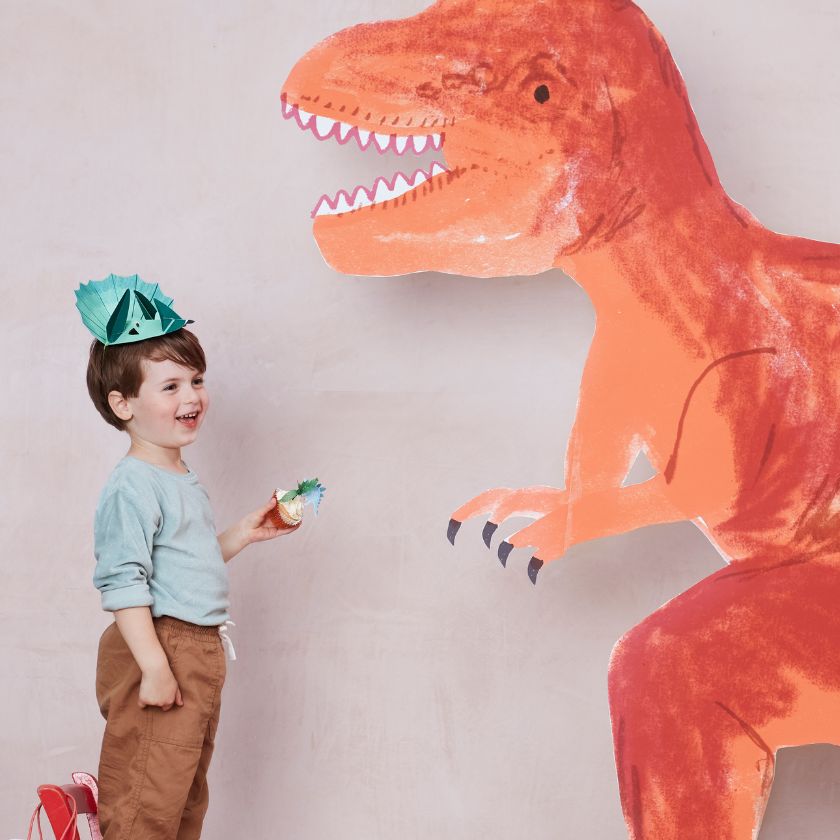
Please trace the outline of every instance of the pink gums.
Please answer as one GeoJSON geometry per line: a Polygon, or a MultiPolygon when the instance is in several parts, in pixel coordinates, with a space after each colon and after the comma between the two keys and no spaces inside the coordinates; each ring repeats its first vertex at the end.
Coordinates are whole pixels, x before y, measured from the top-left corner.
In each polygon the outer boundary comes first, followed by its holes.
{"type": "MultiPolygon", "coordinates": [[[[428,173],[422,169],[417,169],[410,178],[401,171],[396,172],[390,182],[382,176],[378,177],[370,189],[361,185],[354,188],[351,194],[343,189],[339,190],[334,199],[330,199],[328,195],[324,194],[319,198],[311,212],[311,217],[315,218],[319,207],[323,201],[334,211],[337,206],[341,196],[344,195],[350,210],[364,208],[352,208],[354,203],[360,191],[365,193],[371,204],[376,204],[374,199],[378,183],[382,180],[389,191],[393,190],[400,175],[411,185],[419,173],[427,176],[423,183],[432,178],[431,169],[428,173]]],[[[444,172],[437,175],[444,174],[448,171],[444,167],[444,172]]],[[[406,191],[409,192],[418,185],[406,191]]],[[[398,198],[406,193],[401,193],[398,198]]]]}
{"type": "Polygon", "coordinates": [[[307,124],[303,122],[299,114],[299,108],[297,104],[289,105],[286,99],[286,93],[281,93],[282,112],[285,119],[293,119],[301,129],[311,131],[317,139],[323,141],[332,137],[341,145],[346,144],[352,137],[363,151],[372,145],[381,155],[391,151],[401,156],[410,151],[415,154],[421,154],[430,149],[439,149],[443,144],[446,133],[439,133],[439,141],[436,145],[431,134],[389,134],[389,142],[385,149],[380,148],[374,139],[374,131],[370,131],[367,140],[363,141],[359,133],[360,127],[353,125],[343,138],[340,135],[340,122],[350,123],[332,118],[334,122],[327,134],[322,136],[316,128],[316,114],[312,113],[307,124]],[[415,149],[412,138],[418,136],[425,137],[427,141],[421,150],[415,149]],[[398,136],[404,136],[409,139],[404,149],[400,152],[396,146],[396,140],[398,136]]]}

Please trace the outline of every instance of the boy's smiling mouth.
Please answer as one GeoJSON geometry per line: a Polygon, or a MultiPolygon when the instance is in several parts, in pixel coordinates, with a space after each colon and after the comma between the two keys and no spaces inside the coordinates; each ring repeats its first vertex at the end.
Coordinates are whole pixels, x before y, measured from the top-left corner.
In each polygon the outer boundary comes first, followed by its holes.
{"type": "Polygon", "coordinates": [[[189,428],[194,428],[197,423],[198,415],[202,412],[198,411],[191,412],[176,416],[176,420],[189,428]]]}

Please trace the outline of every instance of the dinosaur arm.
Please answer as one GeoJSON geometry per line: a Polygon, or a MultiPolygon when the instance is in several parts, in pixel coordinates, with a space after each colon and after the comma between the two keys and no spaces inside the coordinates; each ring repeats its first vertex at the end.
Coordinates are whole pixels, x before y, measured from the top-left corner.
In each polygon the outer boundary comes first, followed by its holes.
{"type": "MultiPolygon", "coordinates": [[[[567,503],[507,538],[506,545],[515,548],[533,547],[538,569],[543,563],[559,558],[573,545],[597,538],[628,532],[645,526],[680,521],[694,517],[694,513],[677,503],[669,491],[664,477],[660,474],[645,482],[627,487],[612,488],[585,494],[572,503],[567,503]]],[[[502,549],[500,553],[506,555],[507,549],[502,549]]]]}
{"type": "Polygon", "coordinates": [[[459,507],[452,513],[452,521],[459,524],[473,518],[487,516],[489,525],[494,526],[513,516],[540,516],[565,507],[569,498],[591,491],[620,486],[642,444],[638,430],[642,425],[635,420],[640,385],[633,376],[628,376],[620,384],[613,383],[608,373],[611,366],[602,349],[605,343],[597,330],[583,373],[577,413],[567,448],[565,488],[538,486],[517,489],[498,487],[485,491],[459,507]]]}
{"type": "Polygon", "coordinates": [[[576,501],[568,512],[565,543],[567,548],[585,541],[631,531],[646,526],[681,521],[693,518],[697,513],[687,509],[675,501],[661,473],[644,482],[627,487],[606,490],[585,495],[576,501]]]}
{"type": "Polygon", "coordinates": [[[570,500],[591,492],[620,487],[642,445],[642,433],[645,425],[640,408],[641,400],[646,384],[637,373],[639,367],[625,357],[624,368],[626,375],[615,377],[616,362],[613,347],[627,347],[624,342],[616,341],[596,331],[584,371],[579,392],[578,408],[566,451],[565,487],[570,500]]]}
{"type": "MultiPolygon", "coordinates": [[[[694,397],[685,400],[684,422],[678,431],[668,468],[647,481],[622,488],[628,447],[617,451],[603,435],[613,433],[620,442],[621,430],[629,428],[619,412],[604,417],[604,423],[590,426],[584,413],[574,440],[566,498],[546,516],[508,539],[514,547],[535,546],[540,560],[554,559],[580,542],[634,530],[649,525],[701,518],[711,521],[725,520],[736,502],[744,475],[753,484],[759,450],[742,442],[738,449],[744,451],[745,462],[739,463],[734,453],[733,429],[748,428],[756,431],[769,420],[752,417],[750,424],[740,412],[756,412],[759,400],[744,403],[738,400],[729,413],[721,410],[722,375],[737,376],[738,392],[758,394],[771,355],[764,353],[735,354],[723,361],[689,391],[694,397]]],[[[596,410],[603,411],[610,404],[604,403],[596,410]]]]}
{"type": "MultiPolygon", "coordinates": [[[[662,480],[625,488],[621,485],[642,445],[638,407],[643,385],[634,374],[634,365],[627,368],[629,374],[617,382],[607,374],[611,367],[603,336],[596,332],[583,375],[577,413],[567,448],[565,488],[561,491],[551,488],[527,488],[514,492],[503,488],[490,492],[500,495],[493,498],[485,538],[487,544],[497,524],[512,516],[522,515],[539,516],[536,522],[512,535],[500,546],[499,557],[504,562],[511,547],[535,546],[535,559],[539,563],[562,556],[571,545],[595,537],[634,529],[647,524],[685,518],[684,514],[669,503],[662,480]]],[[[487,505],[475,505],[482,513],[487,505]]]]}
{"type": "Polygon", "coordinates": [[[667,368],[641,364],[640,359],[625,369],[649,371],[646,383],[628,379],[609,383],[599,376],[598,347],[593,345],[592,364],[587,363],[576,422],[569,444],[566,488],[542,518],[507,538],[501,558],[512,548],[533,547],[535,568],[561,556],[573,545],[596,538],[630,531],[649,525],[708,517],[716,521],[722,519],[737,493],[738,475],[745,470],[733,460],[733,424],[728,412],[721,412],[721,374],[737,375],[739,391],[764,373],[766,358],[762,354],[740,355],[714,368],[692,388],[685,377],[671,376],[667,368]],[[674,439],[671,466],[644,483],[622,488],[622,482],[642,440],[657,436],[674,439]],[[683,422],[679,423],[679,412],[670,411],[671,423],[660,420],[669,416],[668,407],[684,405],[683,422]],[[650,415],[635,409],[644,403],[650,415]],[[674,426],[669,437],[667,427],[674,426]]]}

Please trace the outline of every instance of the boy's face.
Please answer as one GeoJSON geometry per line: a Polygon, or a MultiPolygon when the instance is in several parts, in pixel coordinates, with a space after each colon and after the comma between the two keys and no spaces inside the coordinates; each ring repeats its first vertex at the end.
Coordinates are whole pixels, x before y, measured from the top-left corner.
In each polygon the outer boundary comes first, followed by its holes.
{"type": "Polygon", "coordinates": [[[204,375],[193,369],[184,367],[170,360],[156,361],[146,359],[142,360],[143,380],[137,397],[125,400],[132,416],[125,426],[132,437],[157,446],[168,448],[178,448],[188,445],[195,440],[209,406],[209,397],[204,384],[204,375]]]}

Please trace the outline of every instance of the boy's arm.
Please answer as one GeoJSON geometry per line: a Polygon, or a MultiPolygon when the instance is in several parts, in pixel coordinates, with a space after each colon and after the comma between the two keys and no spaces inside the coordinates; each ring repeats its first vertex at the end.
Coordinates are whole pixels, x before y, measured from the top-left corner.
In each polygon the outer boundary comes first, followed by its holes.
{"type": "Polygon", "coordinates": [[[94,532],[94,546],[97,563],[93,581],[101,593],[103,608],[114,613],[118,628],[141,672],[138,703],[141,707],[158,706],[167,711],[175,704],[183,705],[179,688],[154,628],[150,608],[153,600],[147,583],[153,572],[151,556],[160,512],[153,500],[149,501],[130,487],[123,487],[117,492],[111,492],[102,498],[96,512],[94,532]]]}
{"type": "Polygon", "coordinates": [[[240,523],[237,523],[218,535],[217,537],[225,564],[240,552],[247,544],[244,540],[241,532],[240,523]]]}
{"type": "Polygon", "coordinates": [[[142,708],[148,705],[159,706],[166,712],[175,704],[183,706],[181,694],[165,653],[156,634],[149,607],[142,606],[115,610],[114,615],[118,628],[140,669],[142,674],[139,696],[139,704],[142,708]]]}

